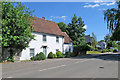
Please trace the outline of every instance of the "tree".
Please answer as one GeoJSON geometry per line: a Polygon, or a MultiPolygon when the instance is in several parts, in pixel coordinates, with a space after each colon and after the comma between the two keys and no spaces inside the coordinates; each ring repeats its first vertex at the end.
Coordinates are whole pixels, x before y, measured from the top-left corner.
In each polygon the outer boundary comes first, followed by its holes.
{"type": "Polygon", "coordinates": [[[92,42],[92,46],[95,47],[96,47],[97,43],[97,39],[96,35],[92,32],[92,38],[93,36],[92,42]]]}
{"type": "Polygon", "coordinates": [[[110,34],[107,34],[104,38],[105,42],[107,42],[111,40],[111,38],[110,34]]]}
{"type": "Polygon", "coordinates": [[[87,30],[83,28],[84,26],[84,22],[83,22],[81,17],[77,18],[77,17],[74,13],[74,16],[72,18],[71,23],[69,23],[67,28],[68,32],[67,33],[73,41],[74,45],[78,45],[79,44],[86,39],[83,38],[84,35],[84,32],[87,30]]]}
{"type": "Polygon", "coordinates": [[[59,23],[57,23],[57,24],[61,30],[62,32],[66,32],[67,25],[65,23],[61,22],[59,23]]]}
{"type": "Polygon", "coordinates": [[[108,21],[107,22],[107,27],[110,31],[112,34],[112,39],[115,40],[120,40],[120,24],[119,26],[120,22],[120,1],[118,1],[117,4],[118,4],[118,8],[117,9],[111,8],[113,9],[107,9],[104,13],[104,20],[108,21]]]}
{"type": "Polygon", "coordinates": [[[6,2],[2,3],[2,45],[3,51],[4,53],[4,48],[9,48],[10,56],[11,60],[15,53],[16,48],[17,49],[22,50],[26,48],[31,40],[34,39],[34,35],[31,34],[32,29],[33,29],[31,25],[32,19],[32,12],[34,11],[30,11],[29,8],[25,7],[26,6],[22,3],[17,2],[19,3],[17,3],[6,2]]]}

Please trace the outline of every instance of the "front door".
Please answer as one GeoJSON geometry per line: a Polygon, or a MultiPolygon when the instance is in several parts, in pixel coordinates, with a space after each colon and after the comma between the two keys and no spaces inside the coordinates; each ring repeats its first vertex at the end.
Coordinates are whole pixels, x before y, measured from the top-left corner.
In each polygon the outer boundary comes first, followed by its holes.
{"type": "Polygon", "coordinates": [[[46,57],[47,53],[47,49],[46,46],[43,46],[43,52],[45,55],[46,57]]]}

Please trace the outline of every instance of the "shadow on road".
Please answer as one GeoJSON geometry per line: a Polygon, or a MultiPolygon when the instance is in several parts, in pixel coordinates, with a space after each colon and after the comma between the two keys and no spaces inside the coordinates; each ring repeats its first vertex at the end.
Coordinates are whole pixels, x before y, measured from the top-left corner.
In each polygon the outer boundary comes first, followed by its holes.
{"type": "Polygon", "coordinates": [[[90,58],[88,59],[93,58],[105,60],[114,61],[120,61],[120,54],[101,54],[103,55],[95,54],[88,54],[86,55],[79,56],[75,57],[72,57],[72,59],[86,59],[90,58]]]}

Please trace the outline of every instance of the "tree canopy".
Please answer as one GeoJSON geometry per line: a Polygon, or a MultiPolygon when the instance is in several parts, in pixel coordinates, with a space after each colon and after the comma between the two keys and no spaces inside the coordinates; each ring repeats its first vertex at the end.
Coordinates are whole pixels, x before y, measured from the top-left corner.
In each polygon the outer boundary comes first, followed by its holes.
{"type": "Polygon", "coordinates": [[[104,13],[104,20],[108,21],[107,22],[107,27],[110,31],[112,34],[112,38],[113,40],[117,40],[120,41],[120,1],[117,2],[118,8],[117,9],[113,8],[111,9],[107,9],[104,13]]]}
{"type": "Polygon", "coordinates": [[[67,25],[65,23],[61,22],[57,23],[57,24],[61,30],[62,32],[66,32],[67,30],[66,31],[67,25]]]}
{"type": "Polygon", "coordinates": [[[97,43],[97,39],[96,35],[92,32],[92,39],[93,37],[92,42],[92,46],[95,47],[96,47],[97,43]]]}
{"type": "MultiPolygon", "coordinates": [[[[22,3],[18,2],[18,3],[5,2],[3,3],[2,4],[2,30],[1,28],[2,34],[2,47],[5,48],[10,48],[11,51],[12,49],[12,52],[13,52],[13,48],[14,49],[18,49],[16,48],[23,50],[21,49],[26,49],[24,48],[28,47],[29,42],[33,39],[34,39],[34,37],[31,33],[32,29],[33,29],[31,25],[32,17],[32,12],[34,12],[28,9],[30,8],[24,7],[26,6],[22,3]]],[[[14,53],[12,53],[9,53],[12,55],[14,53]]]]}
{"type": "Polygon", "coordinates": [[[74,45],[77,45],[81,43],[81,41],[85,40],[86,39],[82,36],[86,35],[84,34],[86,30],[87,29],[83,28],[85,24],[84,25],[84,20],[83,22],[81,17],[79,17],[77,18],[76,14],[74,14],[74,16],[72,18],[71,23],[68,24],[67,31],[68,34],[73,41],[74,45]]]}

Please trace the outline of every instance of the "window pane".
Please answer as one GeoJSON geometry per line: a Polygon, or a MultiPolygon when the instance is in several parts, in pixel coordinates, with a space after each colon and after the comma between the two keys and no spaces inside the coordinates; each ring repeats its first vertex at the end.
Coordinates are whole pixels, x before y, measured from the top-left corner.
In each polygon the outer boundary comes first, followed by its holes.
{"type": "Polygon", "coordinates": [[[34,56],[34,49],[30,49],[30,55],[31,57],[34,56]]]}
{"type": "Polygon", "coordinates": [[[46,41],[46,35],[43,35],[43,41],[46,41]]]}
{"type": "Polygon", "coordinates": [[[56,40],[56,42],[59,42],[59,37],[57,35],[56,40]]]}

